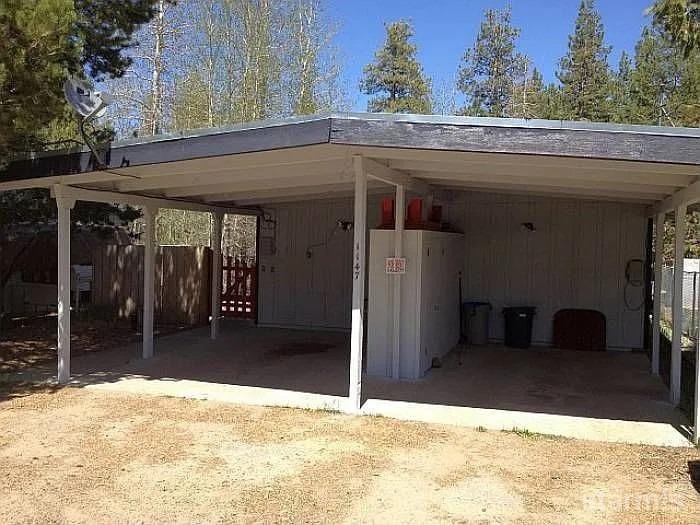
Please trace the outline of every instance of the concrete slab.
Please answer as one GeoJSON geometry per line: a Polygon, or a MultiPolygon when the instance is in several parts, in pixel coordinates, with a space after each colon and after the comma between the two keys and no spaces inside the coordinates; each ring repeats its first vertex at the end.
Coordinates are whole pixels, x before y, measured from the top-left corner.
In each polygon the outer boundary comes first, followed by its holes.
{"type": "Polygon", "coordinates": [[[362,408],[363,414],[430,423],[445,424],[496,430],[527,432],[598,441],[627,443],[674,447],[688,447],[692,446],[684,431],[667,423],[643,422],[592,418],[518,411],[441,405],[435,405],[378,399],[367,399],[362,408]]]}
{"type": "MultiPolygon", "coordinates": [[[[546,349],[520,350],[492,346],[467,350],[462,356],[451,353],[440,368],[429,371],[426,377],[412,382],[369,377],[364,378],[362,413],[411,420],[504,430],[516,429],[575,438],[672,446],[687,446],[685,417],[667,401],[668,393],[663,381],[649,373],[648,358],[642,354],[627,352],[586,353],[546,349]]],[[[147,394],[197,398],[247,404],[345,411],[348,392],[349,364],[348,333],[260,328],[248,323],[224,322],[219,340],[211,341],[207,327],[157,338],[155,358],[140,360],[138,345],[75,358],[73,384],[97,388],[147,394]]]]}
{"type": "Polygon", "coordinates": [[[257,406],[271,406],[320,410],[344,411],[347,399],[343,397],[279,389],[223,384],[182,379],[176,380],[155,380],[145,377],[126,377],[115,382],[100,382],[87,384],[85,388],[139,394],[197,399],[257,406]]]}

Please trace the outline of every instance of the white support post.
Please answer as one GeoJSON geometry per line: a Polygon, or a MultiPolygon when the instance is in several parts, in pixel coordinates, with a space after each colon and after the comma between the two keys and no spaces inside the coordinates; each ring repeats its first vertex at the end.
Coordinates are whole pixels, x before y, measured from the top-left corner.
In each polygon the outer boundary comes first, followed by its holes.
{"type": "Polygon", "coordinates": [[[143,338],[142,355],[145,360],[154,356],[154,343],[153,339],[154,329],[154,288],[155,266],[155,220],[158,212],[158,208],[146,206],[143,211],[145,225],[144,238],[144,273],[143,277],[144,289],[143,298],[144,302],[143,307],[143,338]]]}
{"type": "Polygon", "coordinates": [[[674,271],[673,282],[672,313],[672,339],[670,385],[670,400],[672,404],[677,406],[680,401],[681,390],[682,348],[683,284],[683,274],[685,249],[686,215],[687,208],[685,204],[681,204],[676,208],[675,227],[674,271]]]}
{"type": "Polygon", "coordinates": [[[210,243],[212,252],[211,305],[211,323],[210,328],[212,341],[218,338],[219,327],[221,308],[221,291],[222,269],[222,223],[224,218],[224,214],[220,212],[212,212],[212,226],[210,243]]]}
{"type": "Polygon", "coordinates": [[[663,253],[665,213],[656,214],[655,239],[654,266],[653,308],[652,329],[652,346],[651,369],[654,375],[659,375],[661,324],[660,326],[662,281],[663,253]]]}
{"type": "MultiPolygon", "coordinates": [[[[394,282],[393,313],[394,317],[393,322],[392,372],[392,377],[399,380],[400,374],[400,346],[401,324],[401,274],[392,275],[394,282]]],[[[403,249],[403,240],[405,213],[405,187],[400,184],[396,186],[395,201],[395,222],[394,245],[394,257],[402,257],[403,249]]]]}
{"type": "Polygon", "coordinates": [[[352,299],[350,374],[348,410],[352,412],[360,412],[361,406],[362,360],[364,324],[366,230],[367,196],[367,178],[362,157],[356,155],[353,159],[355,176],[353,250],[352,275],[353,280],[352,299]]]}
{"type": "Polygon", "coordinates": [[[56,197],[58,213],[58,273],[57,277],[58,289],[58,298],[57,302],[58,310],[57,352],[58,356],[57,377],[59,383],[64,384],[70,380],[71,371],[70,366],[70,282],[71,278],[70,265],[70,246],[71,210],[76,202],[73,198],[56,197]]]}

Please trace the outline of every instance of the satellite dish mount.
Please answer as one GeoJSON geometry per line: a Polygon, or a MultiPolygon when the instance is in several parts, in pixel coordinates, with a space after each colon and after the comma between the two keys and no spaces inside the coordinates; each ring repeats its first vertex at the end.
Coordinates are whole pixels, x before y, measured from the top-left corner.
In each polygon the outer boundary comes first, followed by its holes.
{"type": "Polygon", "coordinates": [[[86,125],[103,116],[106,112],[107,107],[111,101],[111,97],[106,93],[96,91],[87,81],[74,77],[69,77],[64,84],[64,93],[67,101],[81,118],[80,120],[79,129],[83,140],[89,148],[97,164],[97,169],[105,169],[107,166],[98,151],[95,144],[86,132],[85,127],[86,125]]]}

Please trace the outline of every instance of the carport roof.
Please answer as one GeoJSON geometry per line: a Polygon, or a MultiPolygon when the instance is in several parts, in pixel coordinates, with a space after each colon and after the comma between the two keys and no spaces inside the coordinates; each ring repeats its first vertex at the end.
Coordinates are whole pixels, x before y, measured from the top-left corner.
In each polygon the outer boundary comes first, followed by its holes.
{"type": "Polygon", "coordinates": [[[173,199],[202,204],[242,206],[282,200],[350,194],[352,183],[351,157],[356,154],[378,162],[381,166],[437,188],[545,194],[651,203],[659,202],[692,185],[696,187],[700,169],[700,129],[536,120],[438,116],[336,113],[328,115],[265,121],[120,141],[110,144],[106,152],[106,170],[96,170],[89,151],[81,150],[43,153],[13,161],[0,176],[0,190],[69,185],[94,190],[173,199]]]}

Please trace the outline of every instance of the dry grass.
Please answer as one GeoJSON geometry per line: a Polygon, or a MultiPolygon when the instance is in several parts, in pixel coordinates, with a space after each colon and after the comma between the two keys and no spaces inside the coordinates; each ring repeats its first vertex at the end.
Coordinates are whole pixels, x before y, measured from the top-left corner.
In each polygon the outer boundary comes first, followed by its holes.
{"type": "Polygon", "coordinates": [[[327,523],[331,522],[452,523],[484,522],[593,523],[700,523],[700,496],[690,480],[689,467],[700,460],[696,450],[605,444],[562,439],[533,439],[528,436],[401,422],[380,418],[361,418],[326,412],[241,407],[204,401],[135,396],[70,388],[53,391],[25,391],[0,403],[0,521],[4,523],[216,523],[327,523]]]}

